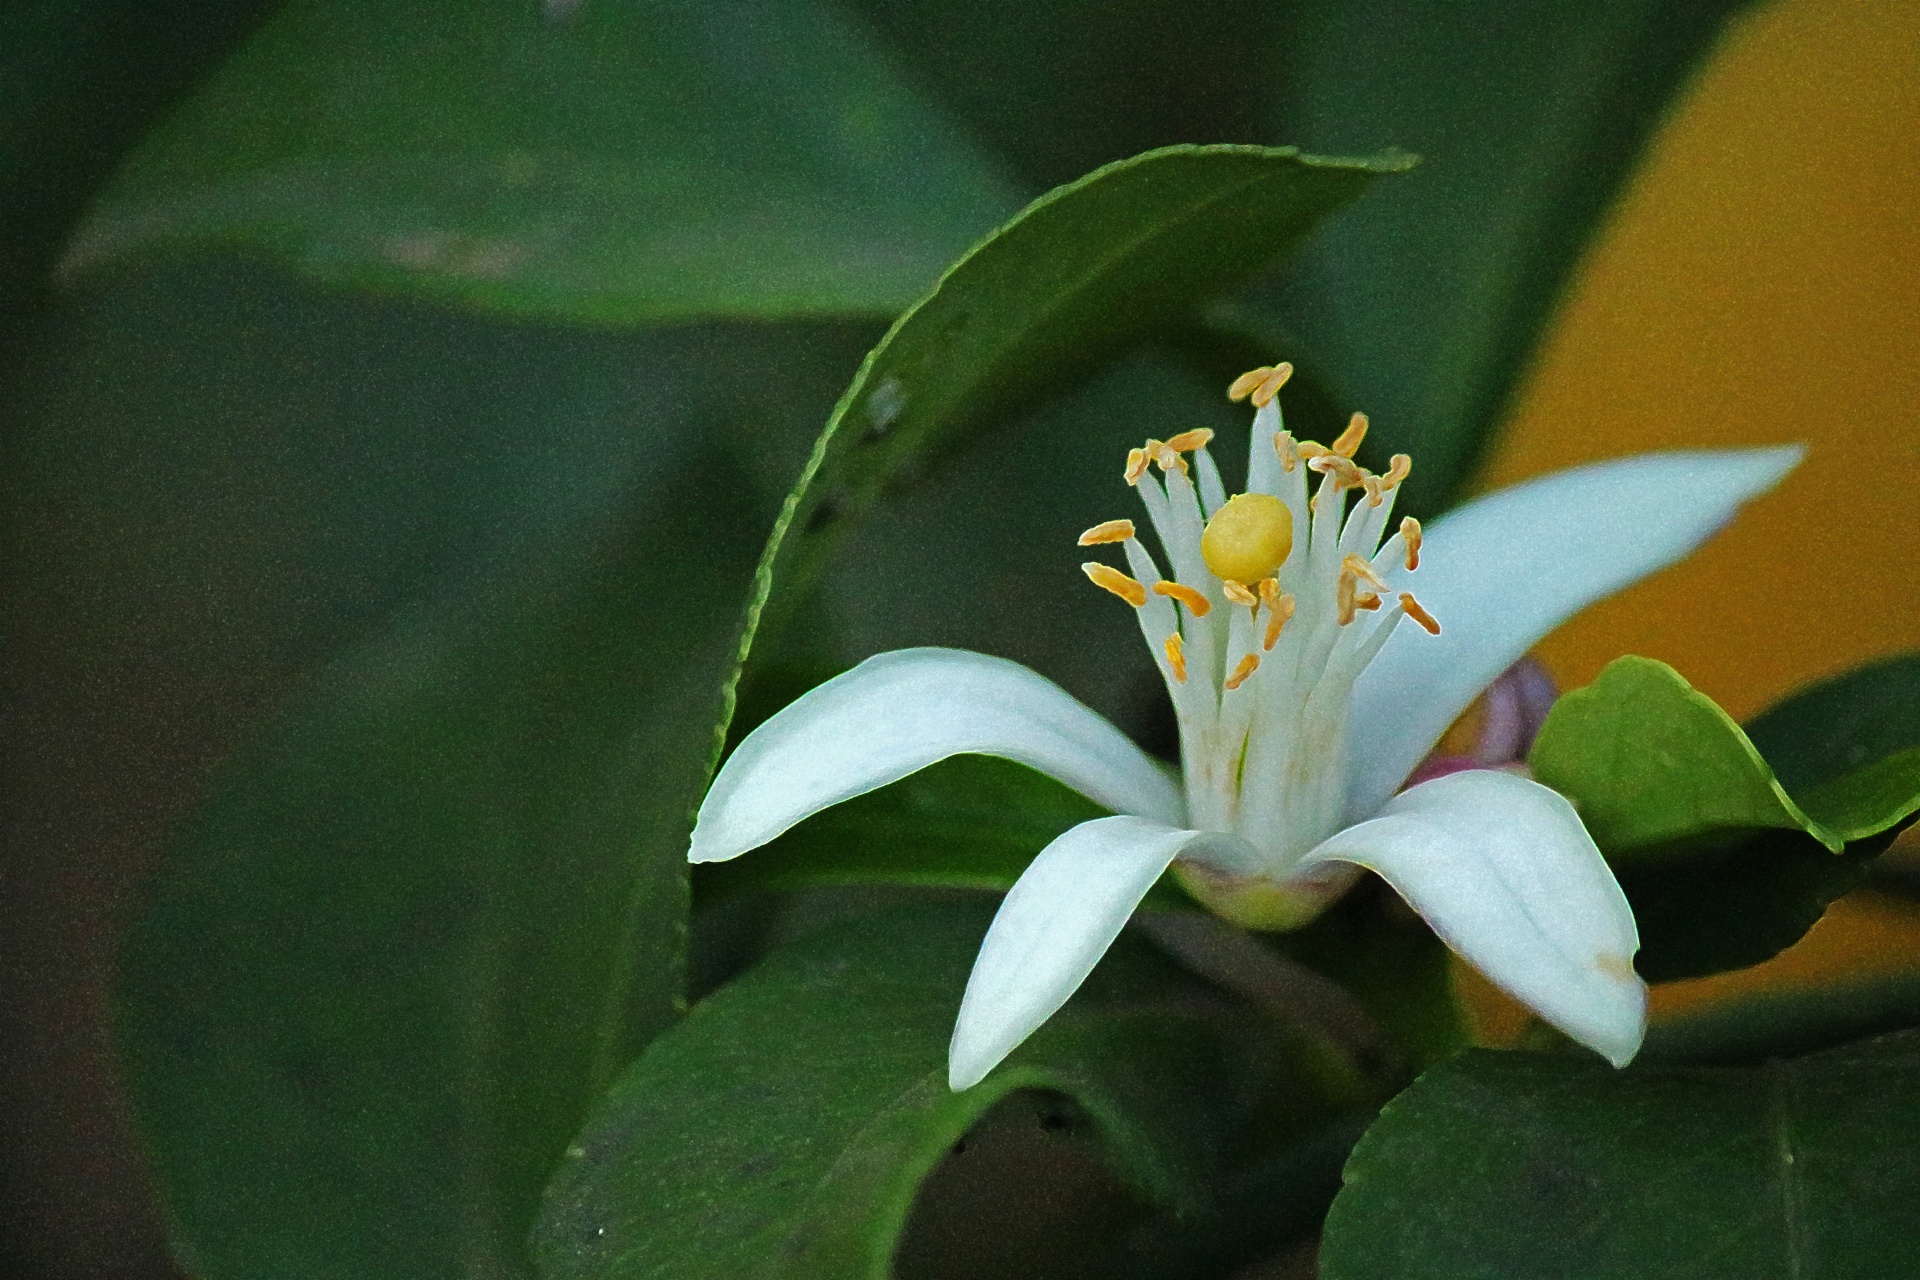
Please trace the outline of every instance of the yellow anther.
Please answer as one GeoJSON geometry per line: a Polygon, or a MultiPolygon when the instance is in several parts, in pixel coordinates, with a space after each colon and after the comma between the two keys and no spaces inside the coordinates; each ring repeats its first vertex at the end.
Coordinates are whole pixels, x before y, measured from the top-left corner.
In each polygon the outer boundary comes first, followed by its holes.
{"type": "Polygon", "coordinates": [[[1125,475],[1126,484],[1136,485],[1146,473],[1151,462],[1151,458],[1147,450],[1139,447],[1129,450],[1125,475]]]}
{"type": "Polygon", "coordinates": [[[1174,435],[1165,442],[1168,448],[1182,452],[1196,450],[1206,447],[1215,435],[1211,429],[1198,428],[1174,435]]]}
{"type": "Polygon", "coordinates": [[[1297,452],[1299,457],[1306,460],[1310,463],[1315,459],[1326,456],[1331,452],[1326,446],[1314,441],[1300,441],[1297,446],[1297,452]]]}
{"type": "Polygon", "coordinates": [[[1245,493],[1234,496],[1210,518],[1201,537],[1201,551],[1207,567],[1221,580],[1252,582],[1273,574],[1286,560],[1293,546],[1292,514],[1283,502],[1269,494],[1245,493]]]}
{"type": "Polygon", "coordinates": [[[1154,583],[1152,590],[1156,594],[1174,599],[1184,605],[1195,618],[1205,617],[1210,611],[1211,603],[1202,593],[1191,587],[1172,581],[1162,580],[1154,583]]]}
{"type": "Polygon", "coordinates": [[[1342,560],[1342,573],[1352,575],[1357,581],[1364,581],[1377,590],[1385,589],[1386,584],[1373,569],[1369,561],[1355,553],[1348,553],[1342,560]]]}
{"type": "Polygon", "coordinates": [[[1256,671],[1260,663],[1259,655],[1250,653],[1241,659],[1232,673],[1224,682],[1224,689],[1229,690],[1237,689],[1256,671]]]}
{"type": "Polygon", "coordinates": [[[1347,626],[1354,620],[1357,590],[1355,580],[1351,575],[1343,572],[1337,578],[1336,591],[1337,621],[1340,626],[1347,626]]]}
{"type": "Polygon", "coordinates": [[[1249,400],[1257,408],[1265,407],[1292,376],[1293,368],[1290,363],[1283,362],[1275,366],[1264,366],[1240,375],[1228,388],[1228,397],[1234,401],[1249,400]]]}
{"type": "Polygon", "coordinates": [[[1263,649],[1271,650],[1280,638],[1283,628],[1293,615],[1296,607],[1295,598],[1289,593],[1269,602],[1269,613],[1267,626],[1263,639],[1263,649]]]}
{"type": "Polygon", "coordinates": [[[1357,595],[1355,599],[1355,609],[1362,611],[1374,611],[1380,609],[1382,601],[1378,594],[1370,592],[1357,595]]]}
{"type": "Polygon", "coordinates": [[[1360,477],[1363,486],[1366,492],[1366,499],[1369,507],[1377,508],[1384,502],[1384,493],[1380,477],[1362,470],[1360,477]]]}
{"type": "Polygon", "coordinates": [[[1187,678],[1183,639],[1179,633],[1172,633],[1166,639],[1163,647],[1170,668],[1177,683],[1184,683],[1187,678]]]}
{"type": "Polygon", "coordinates": [[[1257,607],[1259,598],[1241,582],[1231,579],[1224,579],[1222,585],[1223,592],[1232,603],[1249,607],[1257,607]]]}
{"type": "Polygon", "coordinates": [[[1411,593],[1402,592],[1399,596],[1400,605],[1404,612],[1431,635],[1440,635],[1440,624],[1424,608],[1420,606],[1411,593]]]}
{"type": "Polygon", "coordinates": [[[1117,519],[1103,522],[1086,530],[1078,537],[1078,545],[1086,546],[1127,541],[1135,536],[1135,527],[1130,519],[1117,519]]]}
{"type": "Polygon", "coordinates": [[[1340,456],[1351,459],[1355,455],[1366,435],[1369,423],[1366,414],[1356,412],[1351,417],[1347,427],[1331,446],[1332,452],[1340,456]]]}
{"type": "Polygon", "coordinates": [[[1147,597],[1146,588],[1135,579],[1107,565],[1097,562],[1086,562],[1081,565],[1083,571],[1094,584],[1113,593],[1137,608],[1145,604],[1147,597]]]}
{"type": "Polygon", "coordinates": [[[1400,532],[1405,544],[1405,566],[1408,571],[1417,570],[1420,560],[1420,550],[1423,536],[1421,525],[1414,517],[1409,516],[1402,519],[1400,526],[1400,532]]]}
{"type": "Polygon", "coordinates": [[[1298,467],[1300,456],[1291,433],[1283,431],[1275,434],[1273,441],[1276,453],[1284,471],[1290,474],[1298,467]]]}
{"type": "Polygon", "coordinates": [[[1273,577],[1262,578],[1255,586],[1260,600],[1270,608],[1274,605],[1279,596],[1279,588],[1277,578],[1273,577]]]}
{"type": "Polygon", "coordinates": [[[1327,452],[1314,458],[1308,462],[1310,469],[1334,477],[1334,487],[1337,492],[1350,488],[1363,487],[1362,470],[1344,456],[1327,452]]]}
{"type": "Polygon", "coordinates": [[[1154,439],[1150,439],[1146,442],[1145,449],[1150,458],[1160,467],[1163,473],[1179,470],[1183,475],[1188,471],[1187,463],[1180,453],[1164,442],[1154,439]]]}
{"type": "Polygon", "coordinates": [[[1405,454],[1397,454],[1392,456],[1388,470],[1382,478],[1382,491],[1390,491],[1398,486],[1410,474],[1412,463],[1410,456],[1405,454]]]}

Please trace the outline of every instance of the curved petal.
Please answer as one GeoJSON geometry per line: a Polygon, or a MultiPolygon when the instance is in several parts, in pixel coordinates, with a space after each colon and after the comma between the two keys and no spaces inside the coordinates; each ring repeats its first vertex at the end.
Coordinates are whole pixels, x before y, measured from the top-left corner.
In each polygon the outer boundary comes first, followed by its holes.
{"type": "Polygon", "coordinates": [[[1384,877],[1459,955],[1548,1021],[1619,1066],[1633,1058],[1644,1034],[1647,991],[1630,964],[1639,939],[1628,901],[1568,801],[1546,787],[1504,771],[1471,770],[1425,782],[1397,796],[1373,819],[1337,833],[1308,854],[1301,866],[1340,860],[1367,867],[1384,877]]]}
{"type": "Polygon", "coordinates": [[[1178,829],[1139,817],[1115,816],[1081,823],[1050,842],[1008,892],[987,933],[969,979],[949,1049],[949,1084],[956,1092],[978,1082],[1067,1001],[1111,945],[1144,895],[1177,855],[1195,845],[1233,837],[1178,829]]]}
{"type": "Polygon", "coordinates": [[[1006,757],[1046,773],[1109,808],[1178,823],[1185,813],[1178,787],[1166,772],[1111,723],[1032,670],[1005,659],[959,650],[920,647],[880,654],[803,695],[750,733],[722,766],[699,810],[688,856],[693,863],[726,860],[763,844],[817,811],[902,778],[950,755],[974,753],[1006,757]]]}
{"type": "Polygon", "coordinates": [[[1560,472],[1474,500],[1437,521],[1426,532],[1420,570],[1410,573],[1397,566],[1388,576],[1391,591],[1411,590],[1442,625],[1437,638],[1403,625],[1354,685],[1348,805],[1348,821],[1372,815],[1475,696],[1540,638],[1578,610],[1681,558],[1726,523],[1741,504],[1773,487],[1803,457],[1803,446],[1650,454],[1560,472]]]}

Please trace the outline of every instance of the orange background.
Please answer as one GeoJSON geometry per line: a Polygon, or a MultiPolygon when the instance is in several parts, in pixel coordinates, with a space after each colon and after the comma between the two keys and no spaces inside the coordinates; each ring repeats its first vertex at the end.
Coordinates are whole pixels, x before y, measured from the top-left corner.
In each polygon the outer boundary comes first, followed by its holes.
{"type": "Polygon", "coordinates": [[[1643,169],[1582,269],[1480,482],[1488,488],[1576,463],[1649,449],[1809,441],[1808,462],[1694,558],[1585,613],[1544,642],[1539,653],[1566,685],[1586,684],[1611,657],[1631,651],[1668,661],[1737,717],[1745,717],[1796,685],[1888,653],[1920,648],[1920,576],[1913,551],[1920,528],[1920,5],[1870,0],[1792,0],[1760,9],[1738,25],[1657,138],[1643,169]]]}

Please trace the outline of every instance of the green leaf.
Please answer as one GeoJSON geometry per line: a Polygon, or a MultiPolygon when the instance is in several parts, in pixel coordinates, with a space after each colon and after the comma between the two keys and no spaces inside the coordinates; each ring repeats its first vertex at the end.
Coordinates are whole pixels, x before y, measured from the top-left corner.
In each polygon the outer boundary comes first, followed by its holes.
{"type": "Polygon", "coordinates": [[[699,1277],[884,1277],[920,1180],[993,1104],[1015,1089],[1063,1093],[1088,1117],[1110,1155],[1150,1200],[1194,1214],[1206,1211],[1214,1180],[1246,1151],[1258,1129],[1254,1104],[1265,1096],[1291,1099],[1279,1127],[1301,1129],[1327,1112],[1324,1086],[1296,1078],[1270,1028],[1204,996],[1149,950],[1123,939],[1076,998],[982,1084],[957,1095],[946,1088],[944,1056],[960,994],[990,913],[987,909],[916,908],[860,919],[787,948],[698,1006],[677,1028],[656,1040],[620,1080],[573,1147],[549,1191],[534,1245],[542,1274],[553,1280],[652,1276],[699,1277]]]}
{"type": "MultiPolygon", "coordinates": [[[[1920,745],[1920,654],[1909,654],[1871,663],[1798,692],[1761,713],[1745,729],[1787,788],[1800,795],[1815,814],[1834,809],[1870,817],[1878,810],[1882,815],[1920,792],[1920,765],[1912,754],[1920,745]]],[[[1885,826],[1906,815],[1901,812],[1884,818],[1885,826]]]]}
{"type": "Polygon", "coordinates": [[[1807,1280],[1863,1280],[1920,1273],[1920,1041],[1920,1032],[1907,1032],[1814,1055],[1747,1068],[1613,1069],[1584,1056],[1474,1051],[1434,1069],[1389,1106],[1349,1159],[1343,1188],[1327,1220],[1320,1274],[1330,1280],[1473,1280],[1550,1276],[1565,1280],[1693,1280],[1697,1277],[1803,1277],[1807,1280]]]}
{"type": "Polygon", "coordinates": [[[240,736],[199,810],[179,822],[122,955],[117,1035],[135,1112],[180,1254],[196,1276],[415,1280],[521,1271],[540,1187],[591,1103],[642,1042],[677,1016],[685,923],[685,840],[763,531],[871,328],[718,326],[623,337],[539,330],[422,307],[339,299],[252,269],[198,262],[143,273],[73,299],[38,359],[13,481],[38,523],[57,511],[60,536],[31,542],[32,581],[89,585],[46,594],[76,656],[61,694],[134,736],[126,784],[178,808],[182,782],[240,736]],[[783,393],[730,375],[759,368],[783,393]]]}
{"type": "MultiPolygon", "coordinates": [[[[1637,966],[1651,980],[1691,977],[1760,962],[1799,939],[1833,899],[1857,886],[1895,831],[1920,805],[1919,752],[1897,752],[1855,770],[1815,766],[1808,751],[1796,757],[1799,776],[1821,780],[1798,796],[1789,795],[1743,730],[1665,664],[1629,655],[1610,664],[1592,686],[1568,693],[1556,704],[1529,757],[1536,778],[1572,799],[1632,900],[1643,943],[1637,966]]],[[[1844,760],[1856,756],[1845,723],[1842,708],[1884,691],[1870,679],[1822,697],[1820,722],[1835,726],[1822,747],[1844,760]]],[[[1769,740],[1786,740],[1777,727],[1769,740]]]]}
{"type": "Polygon", "coordinates": [[[1404,168],[1403,160],[1358,161],[1313,158],[1285,148],[1173,147],[1109,166],[1043,197],[957,262],[934,289],[902,317],[869,356],[823,431],[767,547],[742,649],[743,661],[764,607],[784,620],[801,603],[850,516],[864,513],[936,452],[1004,419],[1042,394],[1115,357],[1151,330],[1264,269],[1289,250],[1328,212],[1358,195],[1375,176],[1404,168]]]}
{"type": "Polygon", "coordinates": [[[860,28],[818,0],[660,0],[646,4],[294,0],[126,164],[69,250],[68,273],[163,248],[217,244],[262,250],[327,283],[424,293],[509,313],[604,324],[839,314],[891,316],[922,292],[944,265],[1014,208],[1017,198],[963,137],[907,90],[860,28]]]}
{"type": "Polygon", "coordinates": [[[63,0],[17,0],[0,10],[0,172],[7,174],[8,200],[0,214],[0,311],[10,311],[39,291],[66,235],[116,161],[197,78],[211,69],[269,5],[263,0],[216,3],[153,2],[134,5],[76,5],[63,0]]]}
{"type": "Polygon", "coordinates": [[[1528,758],[1536,779],[1572,798],[1594,840],[1612,856],[1662,842],[1726,830],[1784,828],[1804,830],[1837,853],[1847,841],[1874,831],[1837,831],[1810,819],[1787,793],[1745,733],[1728,715],[1664,663],[1628,654],[1609,664],[1591,686],[1567,693],[1554,706],[1528,758]]]}
{"type": "Polygon", "coordinates": [[[1338,374],[1347,407],[1370,412],[1386,444],[1411,454],[1416,464],[1401,501],[1422,515],[1443,505],[1471,473],[1590,237],[1601,222],[1673,98],[1746,0],[1691,0],[1667,4],[1614,0],[1571,5],[1552,0],[1510,0],[1466,23],[1449,0],[1310,0],[1286,7],[1270,62],[1273,135],[1316,148],[1363,152],[1387,145],[1408,148],[1426,161],[1389,201],[1370,202],[1332,224],[1259,300],[1338,374]]]}

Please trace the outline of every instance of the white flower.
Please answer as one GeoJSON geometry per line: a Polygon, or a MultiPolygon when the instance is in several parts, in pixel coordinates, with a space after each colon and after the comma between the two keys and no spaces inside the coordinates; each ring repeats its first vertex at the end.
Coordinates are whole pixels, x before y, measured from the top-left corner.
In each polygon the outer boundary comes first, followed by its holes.
{"type": "Polygon", "coordinates": [[[688,857],[695,863],[729,859],[765,843],[809,815],[960,752],[999,755],[1039,769],[1120,814],[1079,824],[1046,847],[1007,895],[984,941],[963,999],[948,1058],[951,1088],[975,1084],[1067,1000],[1168,866],[1215,911],[1251,926],[1288,927],[1308,920],[1367,867],[1391,884],[1457,953],[1556,1027],[1622,1066],[1636,1053],[1644,1032],[1646,991],[1632,967],[1638,936],[1626,899],[1568,801],[1514,772],[1470,769],[1395,791],[1477,693],[1572,612],[1681,557],[1798,463],[1800,447],[1646,455],[1562,472],[1467,503],[1425,531],[1408,518],[1381,544],[1408,459],[1375,476],[1350,461],[1367,426],[1360,415],[1331,447],[1296,442],[1281,428],[1277,392],[1290,370],[1285,365],[1242,377],[1229,393],[1256,404],[1246,493],[1229,500],[1200,430],[1133,451],[1125,475],[1141,496],[1173,576],[1167,577],[1124,519],[1088,530],[1082,545],[1118,544],[1132,573],[1089,562],[1087,575],[1131,604],[1176,707],[1183,770],[1178,780],[1107,721],[1025,666],[977,653],[929,648],[883,653],[811,691],[751,732],[722,767],[700,809],[688,857]]]}

